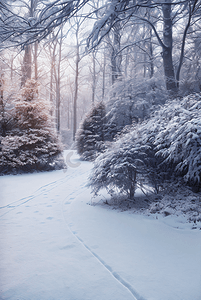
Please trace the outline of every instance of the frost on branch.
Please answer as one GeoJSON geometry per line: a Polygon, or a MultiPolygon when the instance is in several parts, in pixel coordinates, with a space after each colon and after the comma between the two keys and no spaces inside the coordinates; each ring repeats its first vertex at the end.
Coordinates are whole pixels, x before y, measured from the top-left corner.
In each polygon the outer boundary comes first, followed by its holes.
{"type": "Polygon", "coordinates": [[[16,126],[6,136],[1,138],[0,151],[0,173],[7,174],[5,173],[30,172],[36,170],[40,171],[64,168],[64,162],[61,153],[62,149],[52,125],[49,112],[49,107],[46,101],[39,99],[38,94],[38,85],[36,81],[32,80],[26,82],[26,84],[15,103],[15,110],[14,117],[16,126]]]}

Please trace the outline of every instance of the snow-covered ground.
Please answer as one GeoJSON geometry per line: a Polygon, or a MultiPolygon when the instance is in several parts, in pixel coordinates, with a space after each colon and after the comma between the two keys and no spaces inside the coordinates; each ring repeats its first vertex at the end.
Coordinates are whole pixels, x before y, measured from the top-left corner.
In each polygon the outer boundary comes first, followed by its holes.
{"type": "Polygon", "coordinates": [[[0,299],[19,300],[129,300],[133,299],[142,300],[201,300],[201,229],[192,230],[190,225],[184,223],[184,219],[174,216],[162,217],[148,216],[115,210],[107,205],[94,204],[99,200],[91,200],[90,190],[87,186],[87,180],[92,164],[87,162],[78,163],[78,159],[75,155],[72,157],[68,156],[69,166],[67,170],[12,176],[0,176],[0,299]]]}

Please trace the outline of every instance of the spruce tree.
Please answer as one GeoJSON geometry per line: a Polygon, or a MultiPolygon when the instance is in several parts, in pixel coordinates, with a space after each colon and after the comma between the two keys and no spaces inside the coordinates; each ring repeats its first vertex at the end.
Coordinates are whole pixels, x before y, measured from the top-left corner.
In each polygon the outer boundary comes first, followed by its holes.
{"type": "Polygon", "coordinates": [[[102,152],[105,147],[104,144],[104,135],[105,127],[104,122],[106,113],[105,110],[105,105],[101,102],[91,109],[91,111],[86,116],[82,124],[80,129],[77,134],[76,138],[76,142],[77,150],[79,154],[83,160],[94,160],[99,152],[102,152]]]}
{"type": "Polygon", "coordinates": [[[0,152],[0,173],[12,173],[38,171],[58,169],[64,167],[63,158],[61,154],[62,149],[53,126],[49,112],[50,108],[47,102],[39,97],[38,90],[38,83],[33,80],[28,80],[25,85],[21,90],[18,98],[15,102],[15,110],[14,117],[16,126],[10,133],[1,139],[0,152]]]}

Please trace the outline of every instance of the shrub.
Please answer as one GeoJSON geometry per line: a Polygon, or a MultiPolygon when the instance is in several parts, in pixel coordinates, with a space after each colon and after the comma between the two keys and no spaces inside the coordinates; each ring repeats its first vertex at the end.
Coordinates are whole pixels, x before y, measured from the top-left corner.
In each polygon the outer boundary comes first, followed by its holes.
{"type": "Polygon", "coordinates": [[[175,166],[175,173],[183,177],[186,182],[191,185],[200,185],[201,179],[201,94],[194,94],[185,97],[181,100],[178,99],[167,103],[164,108],[160,111],[158,116],[161,120],[157,135],[155,136],[154,143],[157,151],[156,155],[164,158],[164,163],[169,164],[173,163],[175,166]]]}
{"type": "Polygon", "coordinates": [[[100,155],[95,161],[93,170],[90,179],[90,184],[94,193],[97,194],[100,189],[105,188],[112,194],[114,191],[126,193],[132,200],[136,186],[142,186],[146,184],[153,186],[157,192],[160,186],[164,180],[176,175],[182,176],[187,184],[200,186],[201,168],[201,94],[194,94],[181,99],[177,99],[169,101],[149,119],[130,127],[130,131],[126,134],[122,133],[107,151],[100,155]]]}
{"type": "Polygon", "coordinates": [[[141,188],[147,184],[151,185],[158,191],[161,180],[155,155],[154,149],[151,143],[144,143],[140,135],[142,133],[137,130],[138,125],[132,128],[132,131],[119,137],[117,141],[112,143],[112,147],[108,149],[95,160],[94,167],[90,179],[90,184],[94,193],[97,194],[101,189],[106,188],[109,193],[113,194],[114,192],[126,194],[130,199],[134,198],[135,189],[140,186],[141,188]]]}

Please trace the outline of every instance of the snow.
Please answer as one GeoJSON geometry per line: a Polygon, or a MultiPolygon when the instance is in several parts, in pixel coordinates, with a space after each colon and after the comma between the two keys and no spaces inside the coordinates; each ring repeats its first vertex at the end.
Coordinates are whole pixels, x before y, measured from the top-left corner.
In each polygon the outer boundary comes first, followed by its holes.
{"type": "Polygon", "coordinates": [[[122,212],[102,203],[101,198],[91,199],[90,189],[87,185],[87,179],[93,164],[86,162],[78,163],[78,156],[65,153],[71,162],[66,170],[30,174],[26,175],[4,176],[0,177],[0,299],[19,300],[127,300],[135,299],[140,300],[201,300],[201,229],[192,230],[185,222],[182,216],[157,217],[141,215],[128,211],[122,212]]]}

